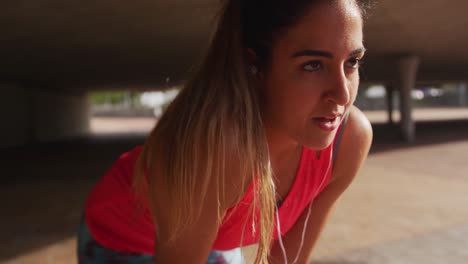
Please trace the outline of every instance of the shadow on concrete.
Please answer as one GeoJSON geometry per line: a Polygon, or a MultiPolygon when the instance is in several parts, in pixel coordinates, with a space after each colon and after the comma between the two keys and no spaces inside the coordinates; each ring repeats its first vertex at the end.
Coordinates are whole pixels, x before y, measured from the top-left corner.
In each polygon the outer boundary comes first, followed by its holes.
{"type": "Polygon", "coordinates": [[[74,236],[80,220],[86,197],[94,184],[119,155],[135,146],[144,142],[145,135],[123,135],[108,137],[102,136],[98,138],[87,139],[49,144],[39,144],[2,150],[0,154],[2,173],[0,189],[0,206],[2,213],[0,228],[0,262],[28,253],[49,245],[74,236]]]}
{"type": "MultiPolygon", "coordinates": [[[[85,199],[94,184],[119,155],[135,146],[144,142],[145,134],[102,136],[96,138],[49,144],[39,144],[3,150],[0,153],[0,160],[2,171],[0,190],[0,201],[3,215],[0,226],[0,262],[25,254],[74,236],[82,214],[85,199]]],[[[417,139],[414,143],[406,144],[400,141],[398,137],[398,130],[397,126],[379,125],[374,125],[374,144],[371,152],[374,153],[441,143],[468,140],[468,119],[451,121],[421,122],[417,123],[417,139]]],[[[316,262],[320,264],[335,264],[335,262],[316,262]]],[[[365,264],[352,262],[348,264],[365,264]]]]}
{"type": "Polygon", "coordinates": [[[381,124],[373,124],[374,135],[374,139],[370,155],[376,153],[400,149],[413,148],[422,146],[440,144],[468,140],[468,116],[466,119],[434,121],[421,121],[416,123],[416,140],[410,144],[403,141],[398,127],[397,125],[381,124]]]}

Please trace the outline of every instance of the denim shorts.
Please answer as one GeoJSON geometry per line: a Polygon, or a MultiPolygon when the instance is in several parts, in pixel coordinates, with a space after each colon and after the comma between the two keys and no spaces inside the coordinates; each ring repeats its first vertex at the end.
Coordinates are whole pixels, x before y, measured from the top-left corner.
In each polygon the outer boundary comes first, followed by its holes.
{"type": "MultiPolygon", "coordinates": [[[[84,220],[82,220],[78,231],[78,247],[77,252],[79,264],[102,264],[106,263],[121,264],[154,264],[154,260],[152,255],[141,254],[137,253],[124,253],[103,247],[98,242],[94,240],[90,233],[84,220]]],[[[209,264],[244,264],[245,262],[242,254],[241,247],[226,251],[211,251],[206,263],[209,264]]]]}

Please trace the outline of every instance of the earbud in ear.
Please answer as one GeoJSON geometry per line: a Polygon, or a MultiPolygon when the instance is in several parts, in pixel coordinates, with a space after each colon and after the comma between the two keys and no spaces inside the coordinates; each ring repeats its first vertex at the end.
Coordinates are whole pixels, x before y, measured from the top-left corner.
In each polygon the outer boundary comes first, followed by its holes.
{"type": "Polygon", "coordinates": [[[258,68],[254,65],[250,65],[249,69],[251,74],[253,75],[257,75],[258,71],[258,68]]]}

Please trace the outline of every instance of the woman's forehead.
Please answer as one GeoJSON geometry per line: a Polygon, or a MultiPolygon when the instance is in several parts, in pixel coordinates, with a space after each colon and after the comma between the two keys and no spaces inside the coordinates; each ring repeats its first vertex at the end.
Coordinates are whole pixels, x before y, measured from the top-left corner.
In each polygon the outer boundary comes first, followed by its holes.
{"type": "Polygon", "coordinates": [[[359,7],[351,0],[339,0],[333,4],[325,3],[314,5],[297,23],[286,30],[282,36],[277,39],[277,47],[283,51],[290,50],[311,48],[323,50],[324,49],[347,49],[354,50],[362,47],[362,26],[363,22],[359,7]]]}

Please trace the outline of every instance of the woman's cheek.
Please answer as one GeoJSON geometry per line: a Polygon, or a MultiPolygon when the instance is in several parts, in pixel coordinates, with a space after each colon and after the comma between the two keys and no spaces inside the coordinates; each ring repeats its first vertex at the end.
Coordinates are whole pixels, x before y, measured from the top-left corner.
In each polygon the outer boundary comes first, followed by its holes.
{"type": "Polygon", "coordinates": [[[295,84],[297,88],[297,90],[301,91],[305,95],[318,91],[317,87],[321,87],[319,86],[322,85],[322,82],[319,74],[305,71],[303,71],[298,74],[299,77],[296,80],[295,84]]]}
{"type": "Polygon", "coordinates": [[[352,88],[350,92],[351,92],[352,97],[352,101],[354,102],[357,96],[359,87],[360,80],[359,79],[359,75],[358,75],[355,80],[352,86],[352,88]]]}

